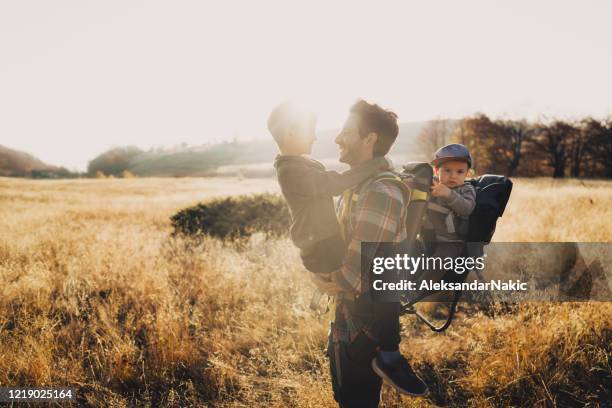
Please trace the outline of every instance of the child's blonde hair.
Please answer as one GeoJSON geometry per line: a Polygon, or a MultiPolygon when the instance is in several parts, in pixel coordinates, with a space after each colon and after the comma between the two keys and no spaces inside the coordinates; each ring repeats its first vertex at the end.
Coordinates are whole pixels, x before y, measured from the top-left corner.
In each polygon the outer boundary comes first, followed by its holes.
{"type": "Polygon", "coordinates": [[[279,145],[283,143],[290,130],[291,130],[298,124],[316,120],[314,113],[291,101],[284,101],[273,110],[269,116],[267,123],[268,129],[274,139],[279,145]]]}

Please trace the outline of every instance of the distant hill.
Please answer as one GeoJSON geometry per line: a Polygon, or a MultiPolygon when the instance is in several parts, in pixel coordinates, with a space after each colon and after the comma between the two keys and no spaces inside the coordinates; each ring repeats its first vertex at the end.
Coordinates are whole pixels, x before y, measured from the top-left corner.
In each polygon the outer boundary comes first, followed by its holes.
{"type": "MultiPolygon", "coordinates": [[[[138,176],[173,176],[178,177],[187,176],[222,175],[241,173],[248,175],[271,175],[271,164],[277,152],[277,147],[271,138],[257,140],[228,142],[210,145],[143,152],[129,156],[129,160],[121,168],[117,168],[117,176],[125,169],[138,176]]],[[[397,140],[391,151],[392,156],[414,159],[419,158],[414,146],[416,137],[426,122],[400,123],[400,132],[397,140]]],[[[333,140],[340,130],[327,130],[319,133],[313,149],[313,157],[324,160],[337,162],[338,147],[333,140]]],[[[90,164],[104,156],[109,154],[110,150],[95,158],[90,164]]]]}
{"type": "Polygon", "coordinates": [[[265,157],[265,153],[258,152],[257,148],[262,143],[254,144],[247,142],[226,142],[208,146],[188,147],[181,149],[149,151],[137,155],[130,160],[127,170],[138,176],[176,176],[174,177],[212,175],[217,167],[234,163],[242,158],[254,146],[253,157],[265,157]]]}
{"type": "Polygon", "coordinates": [[[7,147],[0,145],[0,176],[29,177],[38,172],[53,172],[58,170],[58,167],[49,165],[30,154],[20,151],[11,149],[7,147]]]}
{"type": "MultiPolygon", "coordinates": [[[[117,147],[103,153],[90,161],[89,174],[93,175],[99,170],[105,173],[119,176],[126,170],[136,175],[145,177],[158,176],[171,176],[175,177],[225,175],[265,176],[272,175],[272,161],[278,152],[275,142],[270,138],[256,140],[228,142],[207,145],[143,151],[133,146],[117,147]]],[[[0,176],[47,178],[83,176],[60,167],[50,165],[27,153],[5,147],[0,145],[0,176]]],[[[397,162],[420,159],[414,143],[418,134],[426,122],[400,123],[400,134],[390,153],[393,160],[397,162]]],[[[341,168],[342,164],[337,161],[338,147],[333,140],[340,130],[336,129],[319,132],[313,148],[313,156],[332,168],[341,168]]]]}

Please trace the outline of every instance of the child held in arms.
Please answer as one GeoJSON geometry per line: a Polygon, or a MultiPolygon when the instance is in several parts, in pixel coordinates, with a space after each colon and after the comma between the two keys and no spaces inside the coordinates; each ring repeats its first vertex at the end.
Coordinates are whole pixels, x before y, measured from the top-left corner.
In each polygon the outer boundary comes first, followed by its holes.
{"type": "Polygon", "coordinates": [[[361,166],[355,167],[341,173],[327,170],[323,164],[309,157],[315,139],[316,118],[314,114],[291,102],[283,102],[273,110],[268,119],[268,129],[278,146],[280,154],[276,156],[274,163],[282,193],[288,204],[292,220],[290,234],[292,241],[300,250],[300,255],[306,269],[314,273],[330,273],[340,268],[346,252],[347,246],[340,234],[340,228],[334,208],[333,196],[340,195],[345,190],[364,181],[382,170],[391,168],[391,163],[383,157],[376,158],[361,166]]]}

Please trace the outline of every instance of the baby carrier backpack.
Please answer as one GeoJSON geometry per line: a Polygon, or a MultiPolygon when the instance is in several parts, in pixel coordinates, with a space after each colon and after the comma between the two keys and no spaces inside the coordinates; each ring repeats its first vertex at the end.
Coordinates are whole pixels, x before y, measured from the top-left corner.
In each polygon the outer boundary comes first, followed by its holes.
{"type": "MultiPolygon", "coordinates": [[[[482,256],[485,245],[491,241],[498,220],[503,214],[512,190],[512,182],[509,178],[499,175],[484,175],[476,178],[467,180],[476,190],[476,205],[469,218],[465,252],[464,256],[475,257],[482,256]]],[[[407,232],[407,246],[409,255],[416,256],[422,254],[429,255],[423,237],[423,221],[426,215],[430,199],[430,190],[433,178],[433,169],[429,163],[419,162],[410,162],[403,167],[403,171],[394,177],[397,181],[401,181],[407,198],[406,226],[407,232]]],[[[446,322],[441,326],[436,326],[431,322],[415,308],[415,304],[437,293],[429,292],[409,300],[405,295],[402,304],[402,314],[414,314],[434,331],[439,332],[446,330],[451,324],[461,292],[455,291],[446,322]]],[[[450,271],[453,275],[452,280],[456,282],[464,282],[470,272],[458,275],[454,271],[450,271]]]]}

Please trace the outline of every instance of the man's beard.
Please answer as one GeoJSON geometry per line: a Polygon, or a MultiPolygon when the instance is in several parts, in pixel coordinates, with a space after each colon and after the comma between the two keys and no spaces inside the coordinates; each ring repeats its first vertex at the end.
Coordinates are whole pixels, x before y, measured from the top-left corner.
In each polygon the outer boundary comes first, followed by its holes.
{"type": "Polygon", "coordinates": [[[345,149],[340,151],[340,156],[339,160],[341,163],[345,163],[351,165],[356,163],[356,156],[357,156],[355,152],[349,148],[345,148],[345,149]]]}

